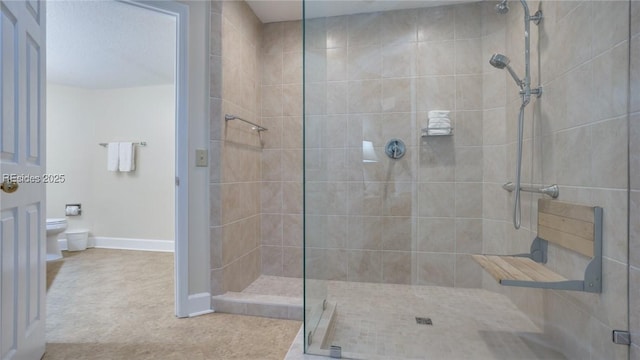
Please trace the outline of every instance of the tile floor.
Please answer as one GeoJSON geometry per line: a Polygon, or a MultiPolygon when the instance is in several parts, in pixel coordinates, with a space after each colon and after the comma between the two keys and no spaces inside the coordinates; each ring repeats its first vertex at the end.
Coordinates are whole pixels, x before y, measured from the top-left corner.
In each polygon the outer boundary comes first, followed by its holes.
{"type": "MultiPolygon", "coordinates": [[[[327,301],[337,303],[337,317],[334,331],[328,335],[328,344],[342,346],[343,357],[359,359],[503,359],[565,359],[563,355],[545,345],[540,329],[520,311],[513,304],[507,297],[487,290],[426,286],[418,286],[330,281],[327,285],[327,301]],[[417,325],[415,316],[432,318],[433,325],[417,325]]],[[[286,358],[287,360],[312,359],[317,357],[300,355],[302,336],[301,332],[286,358]]]]}

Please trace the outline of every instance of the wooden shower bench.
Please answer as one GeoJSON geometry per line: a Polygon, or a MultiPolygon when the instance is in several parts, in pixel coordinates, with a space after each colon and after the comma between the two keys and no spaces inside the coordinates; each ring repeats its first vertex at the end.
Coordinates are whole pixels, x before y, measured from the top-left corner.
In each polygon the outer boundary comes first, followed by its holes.
{"type": "Polygon", "coordinates": [[[471,255],[478,263],[502,285],[549,289],[581,291],[596,293],[602,293],[602,231],[603,209],[599,207],[592,207],[567,203],[546,199],[538,199],[538,229],[537,236],[532,242],[530,253],[507,256],[501,255],[471,255]],[[570,280],[546,267],[548,243],[549,242],[591,258],[585,270],[584,279],[580,280],[570,280]]]}

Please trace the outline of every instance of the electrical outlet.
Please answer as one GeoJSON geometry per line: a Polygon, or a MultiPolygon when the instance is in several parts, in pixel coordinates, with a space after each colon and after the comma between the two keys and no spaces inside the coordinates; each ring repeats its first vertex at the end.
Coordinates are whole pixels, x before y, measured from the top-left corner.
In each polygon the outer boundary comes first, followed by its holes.
{"type": "Polygon", "coordinates": [[[196,166],[199,167],[207,167],[208,165],[208,153],[206,149],[196,149],[196,166]]]}

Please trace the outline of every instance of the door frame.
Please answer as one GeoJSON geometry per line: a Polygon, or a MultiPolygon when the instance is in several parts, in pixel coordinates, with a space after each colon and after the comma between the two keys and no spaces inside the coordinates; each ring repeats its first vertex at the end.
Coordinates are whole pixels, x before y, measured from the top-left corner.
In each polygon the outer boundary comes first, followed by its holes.
{"type": "Polygon", "coordinates": [[[189,21],[189,6],[175,1],[117,0],[117,1],[175,17],[176,21],[176,56],[175,95],[175,228],[174,274],[175,278],[175,316],[180,317],[186,317],[190,316],[188,259],[189,249],[189,216],[188,175],[189,171],[188,164],[189,147],[188,138],[189,127],[188,106],[188,69],[189,61],[188,57],[189,21]]]}

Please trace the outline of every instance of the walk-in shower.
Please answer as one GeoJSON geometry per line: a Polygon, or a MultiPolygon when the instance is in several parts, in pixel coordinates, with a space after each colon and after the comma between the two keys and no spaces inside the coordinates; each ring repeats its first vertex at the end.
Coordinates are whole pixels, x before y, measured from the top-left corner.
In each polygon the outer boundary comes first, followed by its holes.
{"type": "MultiPolygon", "coordinates": [[[[338,13],[332,1],[304,1],[303,157],[304,161],[304,337],[306,353],[361,359],[607,359],[624,360],[629,352],[611,341],[611,330],[628,328],[627,247],[627,145],[624,140],[629,119],[627,111],[628,35],[621,31],[629,17],[629,1],[488,1],[446,2],[342,0],[341,5],[354,11],[338,13]],[[474,254],[528,254],[542,222],[545,231],[556,231],[558,222],[538,211],[540,199],[603,207],[603,294],[507,286],[498,282],[474,261],[474,254]],[[455,130],[438,135],[424,130],[436,118],[455,130]],[[519,188],[515,221],[512,215],[516,180],[519,188]],[[404,156],[400,157],[395,144],[404,143],[404,156]],[[389,8],[409,4],[417,8],[389,8]],[[435,115],[447,114],[447,122],[435,115]]],[[[549,243],[545,267],[566,279],[583,278],[590,258],[549,243]]],[[[269,107],[285,108],[291,85],[266,85],[263,97],[269,107]],[[284,94],[285,101],[272,101],[274,93],[284,94]]],[[[272,78],[284,78],[283,62],[296,54],[294,48],[268,62],[277,66],[272,78]]],[[[281,205],[289,195],[282,185],[265,194],[281,205]]],[[[264,123],[269,129],[285,128],[283,119],[275,117],[264,123]]],[[[286,38],[278,43],[271,35],[265,39],[272,47],[286,48],[286,38]]],[[[275,169],[283,169],[289,160],[279,155],[275,169]]],[[[583,221],[568,221],[586,232],[583,221]]],[[[283,234],[288,227],[281,224],[272,228],[283,234]]],[[[276,140],[285,144],[285,135],[276,140]]]]}
{"type": "MultiPolygon", "coordinates": [[[[522,100],[518,120],[517,158],[515,188],[515,198],[513,210],[513,224],[516,230],[520,228],[521,220],[521,185],[522,151],[524,120],[524,113],[526,106],[529,104],[532,93],[539,97],[542,95],[542,86],[531,89],[530,60],[530,22],[534,22],[537,26],[543,18],[542,10],[538,10],[532,17],[526,0],[520,0],[524,10],[525,38],[525,77],[521,80],[509,65],[510,60],[507,56],[500,54],[494,54],[489,61],[491,65],[499,69],[506,69],[519,87],[522,100]]],[[[496,7],[496,11],[500,14],[506,14],[510,11],[506,0],[502,0],[496,7]]]]}

